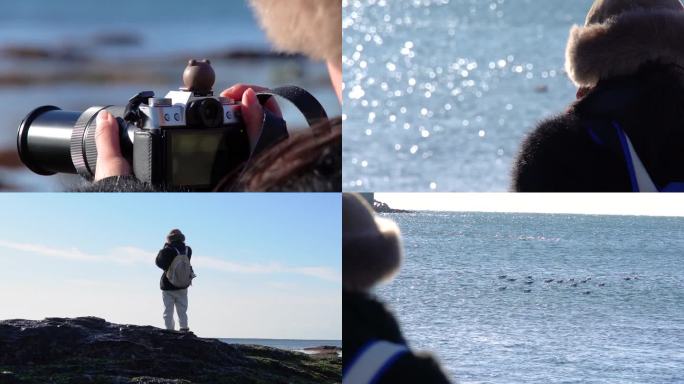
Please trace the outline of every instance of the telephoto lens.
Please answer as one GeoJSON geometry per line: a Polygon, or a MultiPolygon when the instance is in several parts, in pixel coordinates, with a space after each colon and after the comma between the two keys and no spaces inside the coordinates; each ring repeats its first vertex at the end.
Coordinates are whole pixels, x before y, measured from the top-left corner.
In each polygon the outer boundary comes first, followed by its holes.
{"type": "Polygon", "coordinates": [[[89,108],[84,112],[66,111],[54,106],[42,106],[29,113],[20,125],[17,136],[17,147],[20,159],[30,170],[41,175],[52,175],[58,173],[77,173],[88,179],[92,179],[95,175],[97,154],[95,143],[96,117],[99,112],[106,109],[116,117],[120,128],[120,139],[122,154],[130,161],[132,149],[132,130],[122,118],[125,107],[113,106],[106,107],[96,106],[89,108]]]}

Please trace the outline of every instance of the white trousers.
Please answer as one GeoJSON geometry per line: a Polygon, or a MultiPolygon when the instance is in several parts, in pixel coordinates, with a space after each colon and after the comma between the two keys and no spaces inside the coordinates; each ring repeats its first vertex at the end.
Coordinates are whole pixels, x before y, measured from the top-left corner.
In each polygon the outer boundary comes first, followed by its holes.
{"type": "Polygon", "coordinates": [[[163,301],[165,309],[164,310],[163,316],[165,323],[166,329],[171,330],[175,330],[174,313],[174,306],[175,306],[179,321],[180,328],[188,328],[187,309],[188,305],[187,288],[180,290],[166,290],[162,291],[163,301]]]}

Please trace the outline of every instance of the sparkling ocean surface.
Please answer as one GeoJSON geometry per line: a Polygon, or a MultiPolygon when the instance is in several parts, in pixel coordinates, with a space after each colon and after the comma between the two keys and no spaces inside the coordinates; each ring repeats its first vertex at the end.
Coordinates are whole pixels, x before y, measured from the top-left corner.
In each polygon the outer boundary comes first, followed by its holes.
{"type": "Polygon", "coordinates": [[[433,351],[454,379],[463,383],[684,383],[684,268],[681,263],[684,250],[684,218],[459,213],[388,214],[402,229],[406,253],[403,268],[393,282],[378,289],[377,293],[397,315],[405,335],[413,348],[433,351]]]}
{"type": "Polygon", "coordinates": [[[542,119],[561,112],[575,97],[575,88],[564,72],[564,52],[570,26],[583,23],[592,0],[422,0],[400,1],[376,0],[343,0],[344,127],[344,189],[351,191],[503,191],[509,189],[511,165],[523,137],[542,119]]]}

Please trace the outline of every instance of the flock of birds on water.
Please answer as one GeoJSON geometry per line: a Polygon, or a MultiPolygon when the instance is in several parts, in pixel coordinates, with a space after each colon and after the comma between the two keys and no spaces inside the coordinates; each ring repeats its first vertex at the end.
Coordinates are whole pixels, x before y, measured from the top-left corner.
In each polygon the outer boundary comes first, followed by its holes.
{"type": "MultiPolygon", "coordinates": [[[[532,276],[526,276],[522,281],[523,285],[530,288],[523,289],[524,294],[533,292],[531,288],[535,283],[548,285],[553,284],[564,284],[570,287],[579,287],[584,288],[592,286],[597,287],[606,287],[606,282],[595,283],[591,283],[592,278],[590,277],[579,279],[574,278],[564,279],[547,278],[536,282],[532,276]]],[[[505,275],[499,275],[498,279],[508,283],[515,283],[519,279],[505,275]]],[[[628,281],[635,281],[641,279],[637,276],[624,276],[621,280],[628,281]]],[[[504,291],[508,289],[508,286],[499,286],[497,290],[500,291],[504,291]]],[[[593,291],[585,289],[581,294],[590,295],[593,291]]]]}

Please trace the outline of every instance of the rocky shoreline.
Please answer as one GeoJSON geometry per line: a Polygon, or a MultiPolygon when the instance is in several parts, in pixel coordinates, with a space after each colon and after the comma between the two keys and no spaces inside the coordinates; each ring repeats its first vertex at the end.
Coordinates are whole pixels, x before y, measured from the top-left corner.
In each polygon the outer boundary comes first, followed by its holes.
{"type": "MultiPolygon", "coordinates": [[[[0,382],[9,384],[90,383],[190,384],[195,383],[287,383],[304,384],[341,383],[341,359],[335,354],[310,355],[260,346],[227,344],[216,339],[200,338],[191,333],[182,333],[146,326],[112,324],[95,316],[74,318],[48,318],[40,321],[26,320],[0,320],[0,382]]],[[[316,349],[329,350],[323,347],[316,349]]]]}
{"type": "Polygon", "coordinates": [[[258,49],[238,48],[207,52],[200,55],[180,54],[169,56],[129,58],[122,62],[112,61],[100,58],[83,47],[0,46],[0,60],[16,63],[0,73],[0,86],[11,87],[34,85],[81,83],[85,84],[130,83],[164,84],[178,80],[178,67],[183,68],[189,57],[207,57],[212,59],[215,64],[251,63],[257,61],[270,62],[274,60],[299,63],[305,59],[301,56],[283,54],[258,49]]]}
{"type": "Polygon", "coordinates": [[[411,211],[405,210],[396,209],[392,208],[387,204],[383,202],[377,201],[379,200],[374,200],[372,206],[373,204],[373,209],[378,213],[411,213],[411,211]]]}

